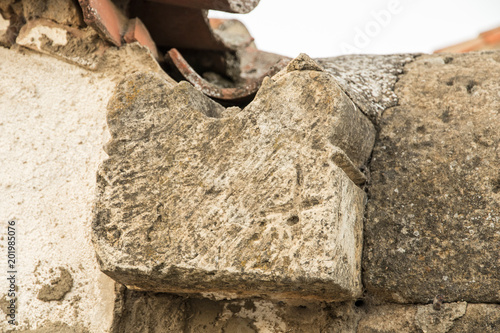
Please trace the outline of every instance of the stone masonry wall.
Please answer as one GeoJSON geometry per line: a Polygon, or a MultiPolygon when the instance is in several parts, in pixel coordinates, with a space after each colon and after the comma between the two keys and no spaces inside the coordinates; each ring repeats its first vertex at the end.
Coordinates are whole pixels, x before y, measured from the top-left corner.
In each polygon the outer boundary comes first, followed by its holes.
{"type": "MultiPolygon", "coordinates": [[[[379,131],[370,165],[369,181],[366,187],[369,196],[364,225],[363,279],[366,290],[364,296],[344,303],[266,300],[265,295],[241,300],[205,295],[205,299],[184,294],[179,296],[125,290],[120,304],[127,309],[114,328],[116,333],[128,327],[146,332],[178,331],[193,332],[379,332],[496,332],[500,326],[500,306],[498,301],[499,225],[497,189],[499,153],[499,99],[495,72],[498,67],[499,54],[493,52],[467,55],[401,56],[404,62],[397,62],[387,71],[369,72],[369,76],[392,78],[389,73],[399,73],[390,90],[397,100],[375,118],[379,131]],[[177,311],[169,322],[160,321],[157,312],[140,321],[136,314],[144,314],[149,306],[167,313],[169,309],[177,311]]],[[[347,60],[343,57],[319,60],[327,68],[340,67],[347,60]]],[[[360,110],[376,110],[381,96],[365,94],[368,107],[360,110]]],[[[342,74],[352,81],[363,79],[360,68],[342,74]]],[[[377,81],[364,86],[364,91],[377,91],[377,81]]],[[[379,57],[378,62],[394,63],[394,57],[379,57]]],[[[302,85],[302,90],[307,92],[309,85],[302,85]]],[[[352,63],[360,58],[347,58],[352,63]]]]}
{"type": "MultiPolygon", "coordinates": [[[[38,12],[17,37],[17,42],[0,48],[0,223],[4,228],[9,218],[18,221],[18,325],[12,327],[1,317],[0,330],[28,332],[499,332],[500,328],[500,172],[500,137],[499,52],[435,55],[347,56],[313,60],[302,54],[278,74],[265,80],[253,101],[245,107],[223,107],[184,82],[176,83],[164,73],[147,50],[134,43],[118,49],[106,46],[95,33],[83,26],[77,13],[61,15],[74,20],[65,22],[38,12]]],[[[7,279],[0,279],[0,307],[7,314],[7,279]]],[[[1,235],[0,248],[6,258],[5,234],[1,235]]]]}

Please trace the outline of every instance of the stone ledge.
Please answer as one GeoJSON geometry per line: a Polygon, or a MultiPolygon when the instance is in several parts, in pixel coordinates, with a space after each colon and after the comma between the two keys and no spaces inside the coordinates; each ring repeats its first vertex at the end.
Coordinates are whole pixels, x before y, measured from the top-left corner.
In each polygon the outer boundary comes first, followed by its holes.
{"type": "Polygon", "coordinates": [[[100,168],[98,179],[99,193],[93,226],[93,237],[102,271],[132,289],[162,292],[214,294],[232,298],[255,296],[282,299],[348,300],[361,296],[360,270],[362,227],[365,194],[333,160],[340,146],[351,168],[363,166],[370,154],[375,132],[372,124],[352,103],[329,74],[306,70],[293,71],[278,79],[265,81],[254,101],[243,110],[231,110],[231,114],[184,82],[171,89],[158,76],[141,74],[128,78],[120,84],[109,105],[108,121],[113,139],[106,148],[110,157],[100,168]]]}

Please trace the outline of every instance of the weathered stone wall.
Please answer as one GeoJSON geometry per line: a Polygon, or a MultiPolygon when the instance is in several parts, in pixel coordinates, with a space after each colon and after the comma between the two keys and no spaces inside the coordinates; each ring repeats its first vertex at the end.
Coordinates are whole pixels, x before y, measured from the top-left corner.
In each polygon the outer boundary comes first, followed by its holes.
{"type": "MultiPolygon", "coordinates": [[[[129,312],[117,321],[115,332],[127,327],[149,332],[175,330],[179,327],[186,331],[229,332],[233,331],[258,332],[496,332],[500,326],[498,297],[499,227],[497,188],[499,149],[498,129],[500,123],[496,75],[499,53],[482,53],[466,55],[409,56],[378,58],[377,63],[393,64],[368,72],[356,67],[344,72],[342,80],[356,85],[365,81],[363,101],[358,103],[362,111],[371,117],[380,129],[371,161],[367,188],[369,197],[364,228],[363,280],[366,292],[362,300],[344,303],[316,302],[276,302],[253,297],[243,301],[194,298],[185,294],[181,296],[124,291],[122,304],[129,312]],[[176,308],[175,322],[164,326],[153,313],[143,321],[130,319],[145,313],[146,303],[166,311],[176,308]],[[381,96],[390,96],[391,102],[381,96]],[[370,79],[377,76],[383,81],[370,79]],[[385,112],[374,113],[378,108],[385,112]]],[[[321,63],[336,77],[336,68],[367,60],[357,57],[322,59],[321,63]]],[[[289,96],[282,99],[282,104],[292,101],[289,96]]],[[[308,91],[310,85],[302,85],[301,91],[308,91]]],[[[271,102],[276,107],[281,102],[271,102]]]]}
{"type": "MultiPolygon", "coordinates": [[[[45,332],[496,332],[500,331],[500,229],[499,203],[500,117],[499,74],[500,52],[454,55],[347,56],[313,61],[302,55],[274,77],[266,80],[253,102],[243,108],[221,106],[184,83],[177,84],[161,71],[149,52],[135,44],[118,49],[107,47],[92,30],[82,27],[79,12],[67,12],[58,18],[50,8],[60,0],[40,6],[28,1],[23,14],[30,18],[11,49],[0,48],[0,187],[0,217],[2,225],[14,217],[19,223],[18,331],[45,332]]],[[[0,296],[7,288],[5,278],[0,280],[0,296]]],[[[6,321],[0,322],[2,332],[10,329],[6,321]]],[[[6,244],[0,239],[2,254],[6,244]]],[[[4,294],[0,306],[6,307],[4,294]]]]}

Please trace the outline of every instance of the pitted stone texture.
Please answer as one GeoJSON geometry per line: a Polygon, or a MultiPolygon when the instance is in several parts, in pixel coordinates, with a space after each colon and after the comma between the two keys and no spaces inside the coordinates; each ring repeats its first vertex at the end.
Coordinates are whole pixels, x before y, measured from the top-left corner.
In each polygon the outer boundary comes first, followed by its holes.
{"type": "Polygon", "coordinates": [[[358,325],[356,333],[412,333],[421,332],[417,327],[415,323],[416,306],[410,305],[382,305],[368,308],[365,315],[363,315],[358,325]]]}
{"type": "Polygon", "coordinates": [[[298,305],[259,299],[229,300],[221,300],[217,301],[209,299],[192,298],[163,293],[154,293],[125,290],[122,295],[121,310],[120,314],[115,317],[116,321],[110,332],[115,333],[131,332],[172,333],[182,332],[187,333],[262,333],[266,332],[279,333],[291,332],[296,333],[313,333],[330,332],[357,333],[356,327],[363,312],[348,302],[334,303],[315,302],[298,305]]]}
{"type": "Polygon", "coordinates": [[[498,168],[500,164],[500,82],[497,78],[500,74],[500,52],[461,55],[425,56],[406,66],[408,73],[402,76],[396,87],[400,105],[386,111],[382,119],[379,139],[375,147],[371,164],[372,182],[365,226],[364,281],[368,290],[383,298],[398,302],[429,302],[438,294],[444,295],[447,301],[500,302],[500,174],[498,168]]]}
{"type": "Polygon", "coordinates": [[[91,28],[81,29],[60,24],[47,19],[36,19],[28,22],[22,27],[16,40],[16,43],[41,53],[44,53],[81,66],[93,70],[97,69],[103,54],[108,47],[95,31],[91,28]]]}
{"type": "Polygon", "coordinates": [[[366,312],[362,317],[357,328],[357,333],[420,333],[424,332],[429,333],[460,333],[464,332],[485,333],[497,333],[500,326],[500,305],[496,304],[468,304],[464,302],[458,302],[456,303],[444,303],[439,311],[433,309],[432,304],[426,305],[398,305],[394,304],[369,307],[366,312]]]}
{"type": "Polygon", "coordinates": [[[404,73],[404,66],[414,60],[417,55],[405,54],[398,54],[396,55],[346,55],[337,57],[316,59],[319,64],[324,67],[326,71],[333,75],[347,94],[366,115],[377,125],[384,110],[397,104],[397,97],[393,90],[399,75],[404,73]]]}
{"type": "Polygon", "coordinates": [[[448,303],[441,306],[440,310],[434,310],[432,303],[424,306],[418,306],[415,317],[415,322],[418,328],[425,332],[447,333],[452,328],[456,320],[462,317],[466,313],[467,303],[465,302],[458,302],[456,303],[448,303]]]}
{"type": "Polygon", "coordinates": [[[46,0],[42,1],[36,0],[22,0],[23,8],[23,14],[26,21],[41,18],[62,24],[76,27],[80,26],[84,26],[84,22],[80,6],[75,0],[46,0]]]}
{"type": "Polygon", "coordinates": [[[303,53],[300,54],[300,55],[288,63],[285,70],[286,72],[299,71],[307,70],[318,71],[324,71],[324,67],[323,69],[317,62],[310,58],[307,54],[303,53]]]}
{"type": "Polygon", "coordinates": [[[356,333],[497,333],[500,326],[500,304],[468,304],[464,302],[443,303],[440,311],[433,310],[432,304],[424,305],[405,305],[395,304],[354,306],[349,303],[327,303],[319,302],[297,305],[258,299],[232,300],[215,300],[190,298],[170,294],[141,292],[124,290],[119,313],[116,317],[111,333],[134,332],[179,332],[194,333],[201,332],[208,333],[231,332],[246,332],[250,328],[250,332],[287,332],[310,333],[331,332],[356,333]]]}
{"type": "Polygon", "coordinates": [[[350,101],[328,74],[312,71],[294,71],[278,79],[265,81],[254,102],[243,110],[232,108],[227,110],[204,96],[187,83],[181,83],[172,90],[159,76],[140,74],[121,82],[109,105],[108,121],[112,138],[106,148],[109,158],[102,166],[98,175],[99,191],[93,226],[93,238],[103,272],[129,287],[142,290],[223,295],[227,297],[259,296],[282,299],[293,298],[338,300],[353,299],[361,294],[360,269],[363,211],[365,195],[332,160],[336,145],[343,148],[355,165],[363,165],[369,156],[374,136],[373,126],[350,101]]]}
{"type": "Polygon", "coordinates": [[[453,327],[447,332],[450,333],[472,332],[483,333],[497,333],[500,329],[500,304],[467,304],[466,314],[454,323],[453,327]]]}

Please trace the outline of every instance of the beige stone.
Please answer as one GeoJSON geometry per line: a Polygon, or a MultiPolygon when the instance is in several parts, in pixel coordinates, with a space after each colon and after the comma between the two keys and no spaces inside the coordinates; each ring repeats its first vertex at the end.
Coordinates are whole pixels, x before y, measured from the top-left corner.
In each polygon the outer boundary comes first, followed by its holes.
{"type": "Polygon", "coordinates": [[[416,326],[425,333],[445,333],[449,331],[454,324],[454,321],[461,317],[466,313],[467,303],[463,302],[456,303],[449,303],[442,305],[440,310],[435,310],[432,304],[417,307],[417,311],[415,317],[416,326]]]}
{"type": "Polygon", "coordinates": [[[369,307],[364,315],[362,316],[357,328],[357,333],[413,333],[418,331],[415,321],[415,315],[417,310],[415,306],[407,305],[383,305],[377,306],[369,307]]]}
{"type": "Polygon", "coordinates": [[[357,332],[357,325],[362,314],[360,310],[354,307],[352,303],[307,303],[300,305],[295,305],[259,299],[229,300],[216,300],[188,297],[163,293],[156,294],[147,292],[124,290],[120,305],[125,310],[115,317],[116,321],[110,333],[135,332],[141,332],[162,333],[166,332],[205,333],[235,332],[266,333],[313,333],[332,332],[353,333],[357,332]]]}
{"type": "Polygon", "coordinates": [[[362,167],[369,157],[374,137],[374,127],[347,97],[329,74],[308,70],[291,72],[276,80],[267,79],[252,103],[242,110],[227,110],[202,95],[185,82],[171,89],[167,83],[154,75],[139,75],[130,77],[121,83],[109,105],[108,118],[112,139],[106,148],[109,158],[100,168],[98,180],[100,187],[93,227],[93,236],[102,271],[133,289],[168,292],[195,293],[225,297],[257,296],[281,299],[347,300],[361,296],[360,259],[363,211],[365,194],[333,160],[338,148],[343,150],[352,167],[362,167]]]}
{"type": "Polygon", "coordinates": [[[171,83],[176,83],[162,69],[153,56],[150,50],[136,42],[124,45],[119,49],[109,46],[92,28],[88,27],[81,29],[60,24],[44,19],[37,19],[28,22],[22,27],[16,40],[17,45],[28,48],[37,52],[49,55],[93,71],[107,72],[108,76],[113,73],[110,79],[122,81],[124,72],[141,71],[153,71],[159,73],[163,78],[171,83]]]}
{"type": "Polygon", "coordinates": [[[108,47],[106,43],[101,39],[95,31],[90,28],[83,29],[79,29],[56,23],[46,19],[36,19],[26,23],[21,29],[16,40],[17,44],[34,50],[38,52],[48,54],[89,69],[94,70],[99,66],[102,56],[108,47]]]}
{"type": "Polygon", "coordinates": [[[376,306],[369,306],[365,315],[362,315],[357,328],[357,333],[460,333],[464,332],[477,333],[491,333],[498,332],[498,328],[500,324],[500,306],[497,304],[468,304],[464,302],[456,303],[443,303],[441,310],[435,310],[431,304],[427,305],[403,305],[391,304],[376,306]]]}
{"type": "Polygon", "coordinates": [[[23,6],[23,14],[26,21],[42,18],[45,19],[62,24],[76,27],[80,26],[84,26],[84,23],[81,9],[77,1],[71,0],[22,0],[23,6]]]}
{"type": "Polygon", "coordinates": [[[500,304],[467,304],[467,307],[465,315],[455,322],[453,326],[449,331],[449,333],[473,332],[476,333],[494,333],[499,331],[500,325],[500,304]]]}
{"type": "MultiPolygon", "coordinates": [[[[500,305],[464,303],[460,301],[499,303],[499,187],[499,83],[499,53],[428,56],[345,56],[314,61],[303,54],[278,75],[265,81],[254,102],[244,109],[220,107],[185,83],[177,85],[162,72],[149,53],[136,44],[92,54],[101,42],[95,34],[36,18],[44,4],[33,3],[31,19],[18,38],[18,44],[83,67],[79,68],[16,46],[11,50],[0,48],[0,147],[1,185],[0,220],[18,220],[22,262],[19,272],[19,329],[23,332],[201,332],[438,332],[497,332],[500,325],[500,305]],[[103,114],[115,83],[133,70],[158,73],[130,77],[121,84],[109,105],[108,121],[114,139],[105,147],[110,156],[98,173],[100,195],[92,231],[101,266],[106,273],[135,289],[176,292],[180,295],[120,289],[116,300],[113,281],[99,271],[90,242],[90,222],[97,165],[106,157],[100,148],[108,136],[103,114]],[[369,299],[408,303],[353,306],[353,300],[361,296],[360,261],[365,173],[374,139],[374,128],[355,105],[382,129],[372,162],[364,266],[369,299]],[[437,294],[445,295],[440,311],[429,304],[437,294]],[[350,300],[344,303],[324,302],[350,300]]],[[[0,294],[3,308],[9,298],[0,294]]]]}

